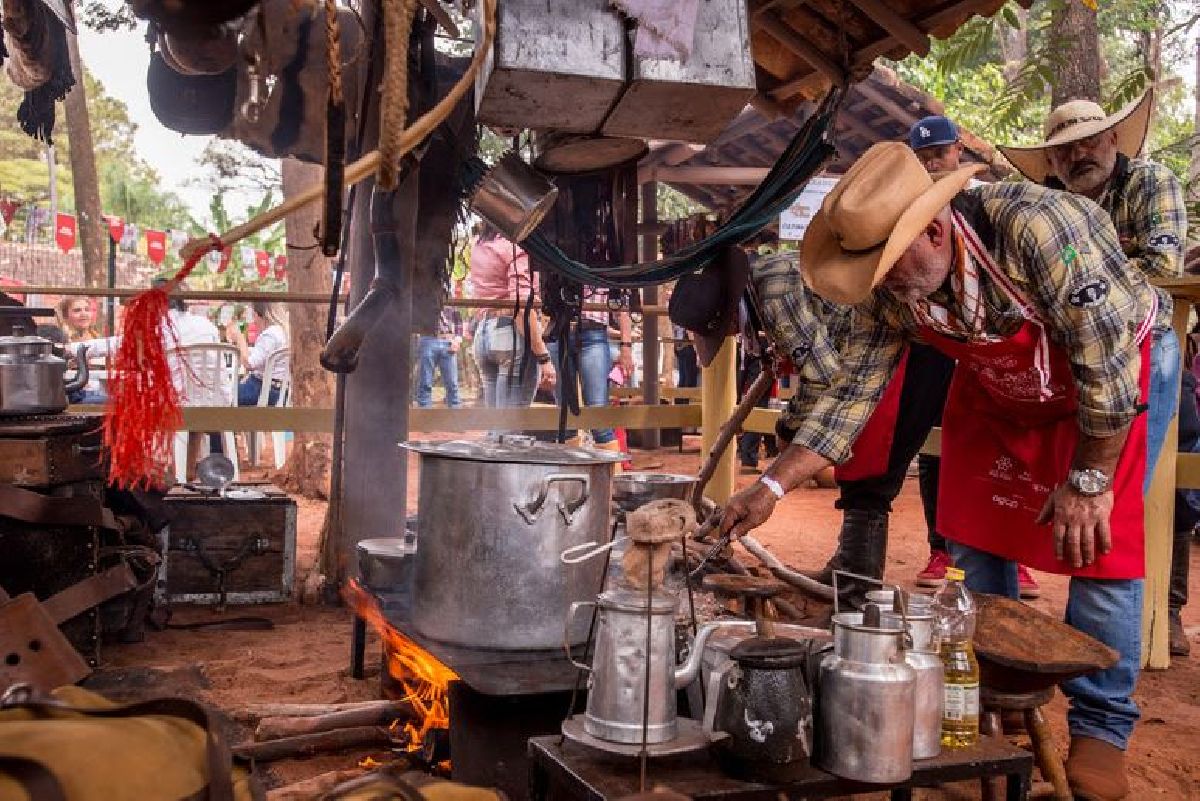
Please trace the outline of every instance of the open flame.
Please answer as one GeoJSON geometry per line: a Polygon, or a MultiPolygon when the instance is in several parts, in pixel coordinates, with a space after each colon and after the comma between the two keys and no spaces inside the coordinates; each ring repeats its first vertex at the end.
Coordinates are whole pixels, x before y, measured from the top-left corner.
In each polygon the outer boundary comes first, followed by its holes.
{"type": "Polygon", "coordinates": [[[458,679],[458,675],[391,625],[381,611],[377,599],[354,580],[347,584],[343,596],[355,612],[377,632],[383,641],[389,673],[404,690],[402,701],[407,702],[413,710],[413,719],[401,725],[397,720],[392,727],[398,739],[403,739],[409,752],[420,750],[429,731],[436,728],[449,728],[448,688],[451,682],[458,679]]]}

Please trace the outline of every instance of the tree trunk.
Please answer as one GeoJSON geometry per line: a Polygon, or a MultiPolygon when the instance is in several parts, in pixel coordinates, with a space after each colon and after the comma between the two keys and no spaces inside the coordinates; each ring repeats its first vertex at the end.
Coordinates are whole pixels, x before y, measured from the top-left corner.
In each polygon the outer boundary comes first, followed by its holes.
{"type": "MultiPolygon", "coordinates": [[[[289,312],[292,382],[291,397],[293,406],[304,408],[330,408],[333,397],[333,377],[319,365],[318,357],[325,340],[327,306],[323,304],[291,304],[289,312]]],[[[288,286],[290,291],[328,294],[332,287],[329,261],[320,252],[313,233],[321,215],[321,204],[311,204],[288,216],[285,220],[288,264],[288,286]]],[[[307,497],[328,498],[331,441],[330,435],[296,432],[292,451],[278,478],[281,487],[307,497]]],[[[323,179],[322,166],[287,158],[282,161],[282,179],[284,198],[289,198],[306,187],[323,179]]]]}
{"type": "Polygon", "coordinates": [[[80,56],[77,37],[66,33],[71,68],[76,80],[74,87],[67,95],[64,103],[69,142],[69,152],[74,191],[77,225],[81,244],[85,286],[102,286],[106,276],[105,239],[108,230],[103,220],[93,140],[90,126],[83,68],[80,56]]]}
{"type": "Polygon", "coordinates": [[[1049,35],[1055,51],[1062,58],[1056,67],[1052,95],[1052,108],[1073,99],[1100,100],[1101,59],[1097,15],[1080,0],[1062,0],[1063,6],[1053,11],[1049,35]]]}

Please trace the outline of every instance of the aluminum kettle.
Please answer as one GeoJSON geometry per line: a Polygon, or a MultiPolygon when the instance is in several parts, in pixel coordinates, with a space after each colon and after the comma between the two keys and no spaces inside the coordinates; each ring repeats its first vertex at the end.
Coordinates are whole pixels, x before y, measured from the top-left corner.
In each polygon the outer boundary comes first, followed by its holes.
{"type": "Polygon", "coordinates": [[[54,343],[43,337],[18,333],[0,338],[0,415],[50,414],[63,411],[68,405],[68,395],[86,386],[89,376],[86,358],[86,346],[80,345],[76,350],[77,373],[73,379],[66,381],[67,361],[54,354],[54,343]]]}
{"type": "Polygon", "coordinates": [[[574,618],[580,609],[593,606],[596,611],[595,645],[591,666],[578,662],[571,654],[568,638],[565,644],[568,656],[577,668],[589,671],[589,689],[584,721],[584,730],[594,737],[616,743],[641,744],[644,730],[646,745],[668,742],[677,736],[677,691],[689,685],[698,675],[705,644],[713,632],[723,625],[719,622],[709,623],[699,629],[687,659],[682,665],[675,664],[675,599],[667,594],[615,588],[600,594],[595,601],[574,602],[566,618],[566,632],[572,632],[574,618]],[[643,710],[647,711],[643,728],[643,710]]]}

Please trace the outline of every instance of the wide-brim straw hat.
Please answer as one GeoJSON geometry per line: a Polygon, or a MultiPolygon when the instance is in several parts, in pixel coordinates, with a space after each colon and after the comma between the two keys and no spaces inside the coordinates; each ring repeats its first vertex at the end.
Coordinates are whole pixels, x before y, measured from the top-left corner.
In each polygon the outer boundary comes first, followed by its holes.
{"type": "Polygon", "coordinates": [[[828,194],[806,230],[802,243],[800,265],[805,280],[815,293],[837,304],[856,304],[866,299],[904,252],[938,214],[987,165],[975,164],[959,168],[934,179],[907,145],[897,142],[883,142],[870,147],[851,167],[828,194]]]}
{"type": "Polygon", "coordinates": [[[1152,92],[1147,90],[1140,98],[1119,111],[1110,115],[1097,103],[1087,100],[1073,100],[1059,106],[1050,113],[1044,128],[1044,141],[1040,144],[1026,147],[1000,146],[999,149],[1014,167],[1032,181],[1042,184],[1051,173],[1048,150],[1053,147],[1080,140],[1111,129],[1115,130],[1118,151],[1130,158],[1135,158],[1140,152],[1146,137],[1153,107],[1152,92]]]}

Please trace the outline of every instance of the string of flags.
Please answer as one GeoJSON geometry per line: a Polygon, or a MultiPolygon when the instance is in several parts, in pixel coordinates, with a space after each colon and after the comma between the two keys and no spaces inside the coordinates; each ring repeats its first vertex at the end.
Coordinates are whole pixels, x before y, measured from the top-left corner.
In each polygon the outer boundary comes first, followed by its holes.
{"type": "MultiPolygon", "coordinates": [[[[125,250],[144,254],[155,265],[161,265],[169,252],[177,255],[179,250],[191,237],[185,230],[171,230],[141,229],[136,224],[125,221],[115,215],[104,215],[111,240],[125,250]]],[[[246,245],[237,247],[237,264],[245,280],[259,280],[271,277],[280,281],[285,280],[287,275],[287,256],[282,254],[274,254],[246,245]]],[[[59,249],[65,253],[74,248],[79,237],[76,216],[59,211],[54,222],[54,240],[59,249]]],[[[206,258],[211,269],[217,273],[224,273],[233,261],[233,248],[225,248],[221,251],[209,253],[206,258]]],[[[0,212],[8,216],[5,209],[0,208],[0,212]]]]}

